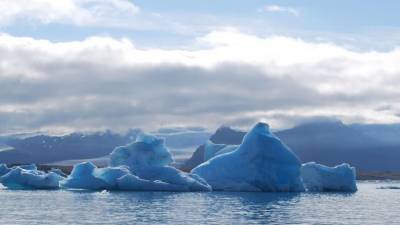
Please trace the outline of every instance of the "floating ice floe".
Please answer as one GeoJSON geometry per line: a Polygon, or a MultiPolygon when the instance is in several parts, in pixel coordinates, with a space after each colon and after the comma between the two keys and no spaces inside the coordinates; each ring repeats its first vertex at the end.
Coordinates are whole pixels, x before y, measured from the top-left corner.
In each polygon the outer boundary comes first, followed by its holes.
{"type": "Polygon", "coordinates": [[[30,169],[25,169],[24,170],[24,166],[19,166],[11,168],[7,173],[0,177],[0,183],[4,186],[10,189],[59,189],[59,182],[64,178],[57,174],[52,172],[47,173],[36,169],[36,166],[30,165],[29,167],[25,167],[30,169]]]}
{"type": "Polygon", "coordinates": [[[326,192],[353,192],[357,191],[356,178],[356,173],[355,168],[345,163],[334,167],[330,167],[315,163],[316,162],[310,162],[302,165],[301,172],[304,185],[307,191],[326,192]]]}
{"type": "Polygon", "coordinates": [[[195,175],[182,172],[172,167],[168,166],[173,160],[171,154],[165,146],[163,140],[147,134],[139,134],[135,142],[126,146],[118,147],[110,154],[110,167],[102,168],[98,168],[94,165],[90,163],[82,163],[75,166],[70,176],[62,182],[62,186],[66,188],[75,188],[95,190],[103,189],[112,190],[152,191],[211,191],[211,187],[201,178],[195,175]]]}
{"type": "Polygon", "coordinates": [[[290,191],[295,192],[304,191],[304,187],[300,175],[301,163],[294,153],[273,134],[271,133],[267,124],[263,123],[258,123],[245,136],[243,142],[237,149],[232,152],[225,153],[215,157],[193,169],[192,173],[198,175],[203,178],[212,186],[213,190],[226,191],[290,191]]]}

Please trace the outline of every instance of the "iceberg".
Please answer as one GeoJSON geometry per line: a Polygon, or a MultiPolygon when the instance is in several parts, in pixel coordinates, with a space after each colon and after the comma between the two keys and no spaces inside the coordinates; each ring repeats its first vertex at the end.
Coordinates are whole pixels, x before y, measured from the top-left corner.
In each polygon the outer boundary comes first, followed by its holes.
{"type": "Polygon", "coordinates": [[[131,169],[149,167],[165,166],[173,162],[173,159],[171,154],[164,144],[164,139],[158,138],[152,135],[141,133],[139,133],[134,143],[128,144],[128,145],[115,148],[110,155],[110,159],[109,164],[112,167],[123,166],[127,166],[131,169]]]}
{"type": "Polygon", "coordinates": [[[39,171],[35,164],[17,166],[9,168],[4,164],[0,164],[0,184],[11,189],[57,189],[61,187],[69,189],[104,190],[145,191],[167,191],[178,192],[201,191],[236,191],[269,192],[334,191],[353,192],[357,191],[355,168],[347,164],[342,164],[335,167],[329,167],[312,162],[301,165],[296,155],[277,137],[270,130],[266,123],[258,123],[245,135],[241,145],[214,144],[211,140],[203,145],[202,158],[204,162],[193,169],[188,174],[170,166],[174,161],[170,152],[165,145],[164,140],[153,135],[142,133],[138,134],[135,141],[127,145],[115,148],[111,153],[108,167],[99,168],[90,162],[84,162],[75,165],[70,175],[66,176],[61,170],[52,168],[49,172],[39,171]]]}
{"type": "Polygon", "coordinates": [[[207,161],[212,158],[218,155],[220,155],[226,153],[231,152],[237,149],[238,146],[236,145],[218,144],[213,143],[213,142],[209,140],[205,143],[204,148],[204,161],[207,161]]]}
{"type": "Polygon", "coordinates": [[[19,168],[27,170],[37,170],[38,169],[36,165],[34,164],[28,164],[26,165],[22,165],[18,166],[19,168]]]}
{"type": "Polygon", "coordinates": [[[96,176],[96,175],[95,171],[99,169],[96,166],[90,162],[86,162],[75,165],[71,173],[66,179],[61,182],[61,186],[64,188],[78,189],[99,190],[108,189],[112,189],[112,185],[109,184],[104,180],[96,176]]]}
{"type": "MultiPolygon", "coordinates": [[[[7,173],[0,177],[0,183],[4,186],[10,189],[59,189],[59,182],[64,178],[57,174],[52,172],[47,173],[36,169],[28,170],[18,166],[10,169],[7,173]]],[[[33,168],[32,166],[28,168],[33,168]]]]}
{"type": "Polygon", "coordinates": [[[146,180],[132,174],[128,174],[118,179],[118,186],[119,184],[121,190],[132,191],[187,191],[184,187],[177,185],[170,184],[160,181],[156,180],[154,181],[146,180]]]}
{"type": "Polygon", "coordinates": [[[217,153],[217,152],[226,147],[226,145],[224,144],[215,144],[209,140],[204,144],[204,157],[203,162],[208,160],[214,157],[217,153]]]}
{"type": "Polygon", "coordinates": [[[332,167],[325,166],[314,162],[310,162],[302,165],[301,172],[302,179],[304,184],[307,191],[316,192],[357,192],[356,177],[356,172],[355,168],[345,163],[332,167]]]}
{"type": "Polygon", "coordinates": [[[57,168],[52,168],[48,171],[51,172],[53,172],[63,177],[67,177],[67,176],[61,169],[57,168]]]}
{"type": "Polygon", "coordinates": [[[258,123],[246,134],[242,143],[236,150],[216,156],[208,161],[201,164],[190,172],[203,178],[212,186],[213,190],[224,191],[259,191],[282,192],[297,192],[304,191],[304,187],[301,179],[300,172],[301,165],[299,160],[293,152],[285,145],[275,135],[271,133],[267,124],[263,123],[258,123]]]}
{"type": "Polygon", "coordinates": [[[176,187],[176,191],[211,191],[212,189],[210,185],[202,178],[196,175],[192,174],[185,173],[173,167],[169,166],[165,166],[161,167],[150,167],[137,169],[133,173],[139,177],[146,180],[153,181],[160,181],[172,185],[168,188],[176,187]]]}
{"type": "Polygon", "coordinates": [[[103,168],[98,168],[91,163],[82,163],[74,166],[73,171],[67,179],[62,182],[62,186],[66,188],[74,188],[94,190],[99,190],[103,189],[110,190],[151,191],[211,191],[211,186],[199,176],[182,172],[168,165],[173,162],[172,155],[165,146],[163,140],[151,135],[140,133],[137,137],[135,142],[128,145],[115,148],[110,155],[109,167],[103,168]]]}
{"type": "Polygon", "coordinates": [[[186,176],[182,176],[182,172],[179,171],[174,168],[170,167],[166,167],[162,168],[153,168],[152,172],[151,170],[146,171],[146,176],[137,176],[133,174],[129,174],[122,177],[118,180],[119,189],[123,190],[136,191],[167,191],[178,192],[201,191],[211,191],[211,188],[203,179],[192,174],[187,174],[186,176]]]}
{"type": "MultiPolygon", "coordinates": [[[[239,144],[241,144],[243,138],[246,132],[236,130],[229,128],[231,127],[223,126],[217,129],[214,134],[212,134],[209,140],[211,144],[223,144],[227,146],[234,146],[237,148],[239,144]]],[[[183,162],[179,167],[182,171],[190,171],[197,166],[211,158],[209,155],[205,156],[205,146],[208,144],[206,143],[197,147],[190,158],[183,162]],[[204,159],[207,158],[207,160],[204,159]]]]}
{"type": "Polygon", "coordinates": [[[164,140],[148,134],[142,133],[137,136],[137,138],[135,142],[126,146],[116,148],[110,155],[110,166],[127,166],[132,174],[133,176],[125,177],[124,182],[120,182],[120,189],[125,189],[136,190],[136,187],[131,185],[139,182],[138,190],[141,190],[145,184],[151,184],[147,187],[152,191],[154,186],[156,190],[162,190],[161,186],[165,186],[164,183],[168,184],[167,191],[211,191],[211,187],[201,178],[195,175],[185,173],[168,165],[174,161],[171,154],[164,144],[164,140]],[[145,182],[146,183],[140,182],[143,180],[152,182],[151,183],[145,182]],[[134,176],[140,178],[141,180],[137,180],[134,176]],[[122,184],[129,184],[130,185],[124,186],[122,184]]]}

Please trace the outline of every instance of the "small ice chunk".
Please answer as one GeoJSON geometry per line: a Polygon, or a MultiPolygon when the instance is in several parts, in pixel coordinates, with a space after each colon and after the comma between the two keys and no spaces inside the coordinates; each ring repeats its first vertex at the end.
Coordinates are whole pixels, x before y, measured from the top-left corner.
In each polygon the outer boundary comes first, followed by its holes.
{"type": "Polygon", "coordinates": [[[345,163],[338,165],[334,167],[330,167],[313,162],[309,162],[302,165],[301,172],[303,181],[305,188],[309,191],[324,192],[353,192],[357,191],[356,178],[356,172],[355,168],[345,163]]]}
{"type": "Polygon", "coordinates": [[[59,189],[59,183],[63,178],[57,174],[52,172],[46,173],[42,171],[36,170],[27,170],[20,167],[13,167],[8,173],[0,177],[0,183],[4,186],[10,189],[59,189]]]}

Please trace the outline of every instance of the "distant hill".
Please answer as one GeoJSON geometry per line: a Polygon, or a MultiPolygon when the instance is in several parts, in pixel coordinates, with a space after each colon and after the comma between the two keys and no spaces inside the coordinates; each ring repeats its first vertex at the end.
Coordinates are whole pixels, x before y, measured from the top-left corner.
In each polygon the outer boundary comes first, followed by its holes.
{"type": "Polygon", "coordinates": [[[276,133],[299,157],[304,162],[313,161],[332,166],[344,162],[348,162],[360,170],[367,171],[400,171],[400,145],[392,142],[388,142],[375,136],[349,125],[346,125],[339,121],[333,122],[324,122],[303,124],[288,130],[281,131],[276,133]]]}
{"type": "MultiPolygon", "coordinates": [[[[339,121],[327,121],[302,124],[291,129],[275,132],[276,135],[294,151],[302,162],[306,162],[313,161],[331,166],[336,165],[343,162],[347,162],[355,166],[360,170],[367,171],[400,171],[400,134],[398,125],[346,125],[339,121]]],[[[242,131],[237,131],[227,127],[222,127],[215,132],[211,137],[211,141],[220,144],[236,144],[240,143],[246,133],[242,131]]],[[[195,166],[202,162],[204,158],[204,147],[200,146],[193,154],[191,158],[182,166],[183,170],[188,171],[195,166]]]]}
{"type": "Polygon", "coordinates": [[[112,131],[91,133],[92,134],[74,133],[63,136],[55,136],[41,135],[24,138],[13,138],[7,141],[6,144],[14,149],[13,150],[0,152],[0,163],[45,163],[63,160],[86,158],[91,158],[103,156],[109,153],[117,146],[122,145],[134,140],[139,130],[131,130],[131,131],[123,135],[111,132],[112,131]]]}
{"type": "Polygon", "coordinates": [[[375,139],[377,139],[387,144],[398,145],[400,145],[400,124],[351,124],[350,127],[367,135],[375,139]]]}

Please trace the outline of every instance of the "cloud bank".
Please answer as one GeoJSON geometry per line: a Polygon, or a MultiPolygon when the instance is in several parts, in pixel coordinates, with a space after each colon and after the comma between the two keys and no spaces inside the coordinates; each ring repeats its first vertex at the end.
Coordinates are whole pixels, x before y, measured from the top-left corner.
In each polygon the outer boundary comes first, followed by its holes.
{"type": "Polygon", "coordinates": [[[334,117],[349,122],[373,122],[386,123],[399,122],[400,78],[400,48],[385,52],[357,52],[329,43],[316,43],[294,38],[279,36],[260,37],[228,29],[212,32],[196,39],[197,45],[175,50],[155,49],[140,49],[131,40],[95,37],[73,42],[53,42],[29,38],[16,37],[5,34],[0,34],[0,132],[33,130],[66,131],[110,128],[123,130],[132,127],[154,128],[162,126],[206,126],[211,128],[223,124],[247,127],[257,120],[266,120],[275,127],[285,127],[315,117],[334,117]]]}

